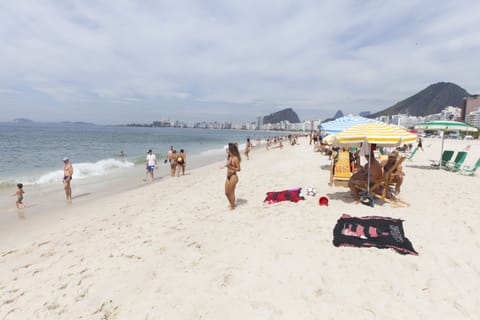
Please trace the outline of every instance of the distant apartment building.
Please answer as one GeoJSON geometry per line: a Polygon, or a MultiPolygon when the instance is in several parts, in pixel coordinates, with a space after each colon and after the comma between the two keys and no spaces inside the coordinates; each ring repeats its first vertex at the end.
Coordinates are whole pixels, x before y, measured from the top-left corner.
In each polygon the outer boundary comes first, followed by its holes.
{"type": "Polygon", "coordinates": [[[256,129],[259,130],[261,129],[263,125],[263,121],[264,117],[262,116],[258,116],[257,119],[257,125],[256,129]]]}
{"type": "Polygon", "coordinates": [[[378,117],[377,116],[376,120],[386,123],[390,123],[390,117],[386,115],[382,115],[378,117]]]}
{"type": "Polygon", "coordinates": [[[411,116],[404,114],[400,114],[396,115],[393,115],[389,117],[387,116],[382,116],[377,118],[377,120],[387,123],[388,123],[403,127],[408,128],[414,127],[417,124],[424,122],[424,118],[423,117],[411,116]]]}
{"type": "Polygon", "coordinates": [[[442,110],[440,114],[441,116],[441,120],[448,120],[459,121],[457,120],[463,121],[461,117],[462,112],[462,108],[460,108],[452,106],[448,106],[442,110]]]}
{"type": "Polygon", "coordinates": [[[480,108],[475,111],[471,112],[467,115],[466,114],[465,123],[466,123],[473,126],[480,127],[480,108]]]}
{"type": "Polygon", "coordinates": [[[480,108],[480,95],[472,95],[472,96],[464,98],[462,108],[461,116],[460,120],[466,122],[466,116],[480,108]]]}

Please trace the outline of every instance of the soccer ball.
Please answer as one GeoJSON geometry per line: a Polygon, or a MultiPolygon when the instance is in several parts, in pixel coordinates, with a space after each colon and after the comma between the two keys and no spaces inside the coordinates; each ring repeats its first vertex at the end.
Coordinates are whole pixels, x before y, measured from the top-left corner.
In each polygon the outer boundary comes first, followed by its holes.
{"type": "Polygon", "coordinates": [[[307,196],[315,196],[316,192],[316,191],[313,187],[309,187],[305,190],[307,191],[307,196]]]}

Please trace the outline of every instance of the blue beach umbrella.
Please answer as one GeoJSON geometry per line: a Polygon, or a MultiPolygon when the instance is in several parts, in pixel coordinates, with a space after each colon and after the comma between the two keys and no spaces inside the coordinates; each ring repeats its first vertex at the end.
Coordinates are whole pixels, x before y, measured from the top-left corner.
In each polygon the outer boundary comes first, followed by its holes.
{"type": "Polygon", "coordinates": [[[355,125],[369,123],[383,123],[376,120],[363,117],[359,116],[348,115],[319,125],[319,129],[322,133],[329,134],[333,134],[341,132],[355,125]]]}

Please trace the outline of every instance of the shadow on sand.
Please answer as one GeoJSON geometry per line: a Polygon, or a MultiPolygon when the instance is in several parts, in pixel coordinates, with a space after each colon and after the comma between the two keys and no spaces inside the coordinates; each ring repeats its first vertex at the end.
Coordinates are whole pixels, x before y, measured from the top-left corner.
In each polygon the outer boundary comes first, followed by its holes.
{"type": "Polygon", "coordinates": [[[433,167],[429,165],[408,165],[405,167],[412,168],[413,168],[425,170],[437,170],[440,168],[436,167],[433,167]]]}
{"type": "Polygon", "coordinates": [[[236,200],[236,204],[237,208],[239,206],[245,205],[249,202],[247,201],[249,200],[238,198],[236,200]]]}
{"type": "Polygon", "coordinates": [[[91,194],[92,193],[84,193],[80,194],[77,195],[73,196],[72,195],[72,200],[77,199],[83,197],[85,197],[91,194]]]}
{"type": "Polygon", "coordinates": [[[354,201],[351,191],[342,191],[344,192],[339,191],[338,192],[328,193],[325,195],[331,200],[340,200],[346,203],[353,203],[354,201]]]}

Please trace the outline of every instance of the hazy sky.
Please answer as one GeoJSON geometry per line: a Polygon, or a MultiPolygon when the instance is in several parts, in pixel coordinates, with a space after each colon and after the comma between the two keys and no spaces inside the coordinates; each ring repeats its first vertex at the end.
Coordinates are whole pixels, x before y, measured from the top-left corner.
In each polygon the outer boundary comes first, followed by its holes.
{"type": "Polygon", "coordinates": [[[40,121],[87,121],[106,124],[113,123],[148,122],[161,119],[235,121],[253,121],[258,117],[291,106],[303,120],[330,117],[339,109],[347,113],[382,110],[436,82],[445,81],[456,83],[471,93],[480,94],[480,1],[404,0],[400,1],[334,0],[330,1],[270,0],[127,1],[123,0],[60,0],[24,1],[0,1],[0,122],[22,117],[40,121]]]}

